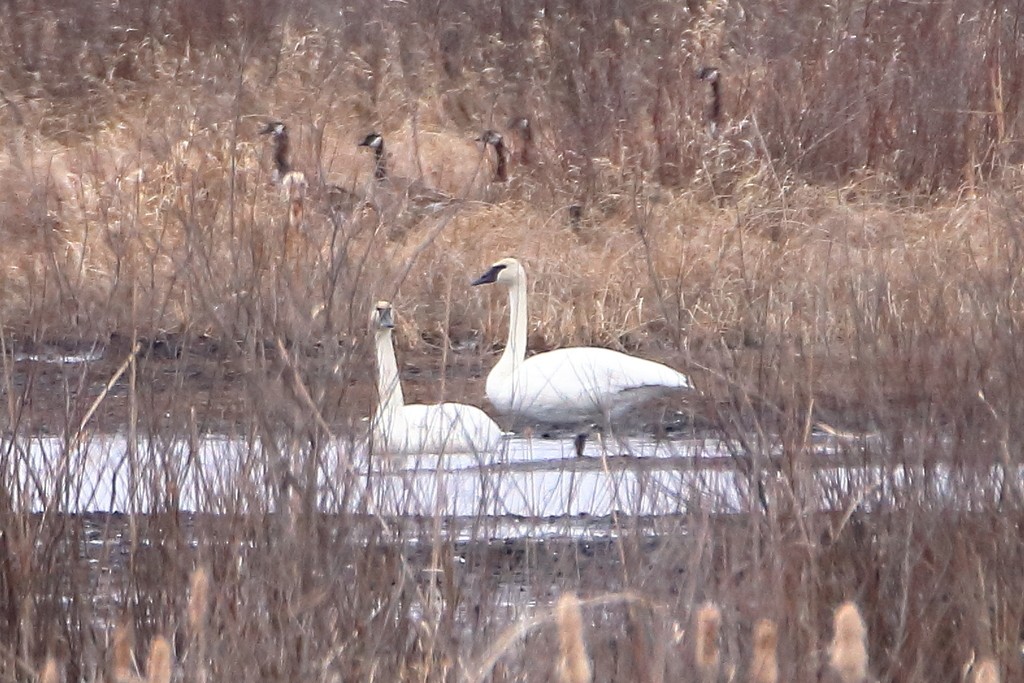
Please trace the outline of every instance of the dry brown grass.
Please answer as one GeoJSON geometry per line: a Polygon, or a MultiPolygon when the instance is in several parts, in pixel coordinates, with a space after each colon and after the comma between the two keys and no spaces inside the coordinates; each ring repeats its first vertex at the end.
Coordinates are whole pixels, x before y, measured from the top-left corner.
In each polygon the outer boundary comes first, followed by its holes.
{"type": "MultiPolygon", "coordinates": [[[[859,646],[882,681],[950,682],[976,649],[997,654],[1006,680],[1020,680],[1019,639],[1024,619],[1019,468],[1024,429],[1021,275],[1024,271],[1020,121],[1024,62],[1017,48],[1019,12],[1000,3],[653,2],[634,8],[604,0],[481,8],[464,3],[253,3],[236,0],[54,4],[43,0],[0,6],[0,231],[5,249],[0,279],[1,421],[6,435],[63,434],[68,446],[39,472],[24,446],[3,440],[0,506],[0,679],[20,679],[52,651],[73,680],[130,679],[155,634],[181,644],[180,667],[189,680],[451,680],[527,608],[566,592],[641,594],[651,616],[608,606],[588,613],[587,644],[594,680],[694,680],[697,673],[664,653],[675,623],[696,623],[701,596],[713,594],[726,615],[776,615],[778,681],[814,681],[834,605],[853,594],[863,608],[859,646]],[[480,401],[476,385],[504,338],[505,301],[466,285],[495,259],[520,257],[530,273],[530,348],[599,344],[670,362],[692,374],[701,394],[685,407],[705,430],[733,448],[749,508],[735,519],[719,519],[699,506],[657,523],[653,539],[623,515],[615,541],[555,547],[531,538],[509,548],[459,545],[422,519],[382,526],[363,497],[370,483],[353,475],[327,480],[328,442],[357,443],[370,396],[365,308],[380,297],[400,303],[400,340],[412,399],[480,401]],[[208,431],[235,435],[250,449],[248,479],[207,493],[216,517],[74,517],[58,494],[39,515],[21,508],[26,471],[65,494],[82,488],[76,449],[103,429],[158,437],[124,464],[173,511],[182,452],[208,431]],[[400,201],[333,221],[316,198],[326,182],[373,195],[372,158],[355,143],[373,128],[386,135],[394,174],[423,180],[462,199],[457,209],[421,216],[400,201]],[[299,230],[288,229],[290,207],[270,181],[271,151],[257,130],[270,117],[290,123],[294,163],[311,181],[299,230]],[[814,479],[816,426],[843,434],[836,457],[888,465],[882,477],[824,485],[814,479]],[[105,359],[86,368],[15,361],[16,353],[83,341],[105,344],[105,359]],[[708,90],[693,74],[709,62],[723,70],[724,118],[719,137],[709,137],[703,119],[708,90]],[[484,127],[502,131],[512,148],[509,183],[495,186],[477,136],[484,127]],[[531,119],[531,147],[508,123],[524,115],[531,119]],[[528,594],[509,605],[510,585],[528,594]]],[[[750,680],[773,683],[766,632],[738,627],[718,636],[705,661],[751,662],[750,680]]],[[[506,653],[499,669],[508,681],[547,677],[561,650],[555,639],[532,635],[506,653]]],[[[856,637],[829,652],[846,657],[856,637]]]]}

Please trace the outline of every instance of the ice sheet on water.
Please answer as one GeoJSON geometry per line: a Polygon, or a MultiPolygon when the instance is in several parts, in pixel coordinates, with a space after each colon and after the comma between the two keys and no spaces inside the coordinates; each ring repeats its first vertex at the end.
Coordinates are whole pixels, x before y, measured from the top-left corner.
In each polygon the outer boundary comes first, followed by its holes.
{"type": "MultiPolygon", "coordinates": [[[[700,513],[730,514],[758,508],[762,496],[785,495],[786,482],[768,475],[755,485],[730,458],[728,444],[712,440],[657,442],[641,439],[617,443],[614,456],[600,457],[598,448],[588,448],[588,457],[576,459],[572,441],[511,438],[499,454],[369,458],[365,444],[332,444],[316,455],[318,499],[324,512],[376,512],[387,517],[436,517],[479,521],[462,527],[486,528],[489,535],[522,534],[524,525],[534,529],[544,520],[555,529],[565,527],[559,520],[604,518],[617,514],[643,517],[700,513]],[[503,520],[502,524],[480,525],[480,519],[503,520]]],[[[197,440],[140,438],[133,442],[124,434],[88,436],[79,442],[48,436],[0,440],[4,478],[15,504],[33,511],[45,509],[69,513],[94,512],[148,512],[171,509],[207,513],[240,513],[273,510],[280,496],[277,481],[301,481],[299,474],[307,471],[308,452],[283,457],[281,447],[267,448],[260,442],[211,435],[197,440]]],[[[890,497],[907,482],[925,476],[916,469],[875,465],[847,466],[823,463],[806,476],[817,493],[813,498],[816,509],[845,509],[852,500],[867,507],[890,497]]],[[[939,497],[956,494],[958,478],[941,466],[929,471],[931,491],[939,497]]],[[[820,454],[829,455],[833,449],[825,443],[820,454]]]]}

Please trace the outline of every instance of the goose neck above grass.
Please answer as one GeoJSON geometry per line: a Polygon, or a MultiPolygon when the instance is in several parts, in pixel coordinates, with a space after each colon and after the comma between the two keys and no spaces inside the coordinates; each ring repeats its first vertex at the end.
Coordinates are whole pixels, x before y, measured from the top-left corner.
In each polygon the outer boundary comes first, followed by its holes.
{"type": "Polygon", "coordinates": [[[287,127],[283,122],[277,121],[267,122],[266,127],[260,131],[262,135],[271,135],[274,145],[274,162],[278,178],[284,178],[291,170],[289,159],[290,143],[287,127]]]}
{"type": "Polygon", "coordinates": [[[486,151],[487,146],[493,147],[495,152],[496,158],[493,180],[495,182],[505,182],[508,180],[507,161],[507,150],[502,136],[494,130],[488,129],[483,132],[476,140],[483,143],[486,151]]]}
{"type": "Polygon", "coordinates": [[[387,180],[388,174],[386,166],[386,161],[384,139],[382,135],[376,132],[370,132],[357,146],[361,147],[365,146],[373,150],[375,159],[374,178],[379,181],[387,180]]]}

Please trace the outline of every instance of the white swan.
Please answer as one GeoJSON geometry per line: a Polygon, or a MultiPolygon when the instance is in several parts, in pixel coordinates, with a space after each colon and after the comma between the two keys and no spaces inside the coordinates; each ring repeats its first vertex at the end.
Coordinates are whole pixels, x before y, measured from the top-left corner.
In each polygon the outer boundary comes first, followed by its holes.
{"type": "Polygon", "coordinates": [[[383,301],[377,303],[370,319],[375,335],[379,405],[373,420],[373,452],[381,454],[406,455],[492,452],[500,447],[503,435],[499,427],[486,413],[474,406],[455,403],[405,405],[392,338],[394,324],[391,304],[383,301]]]}
{"type": "MultiPolygon", "coordinates": [[[[670,392],[693,388],[688,377],[664,365],[608,349],[593,347],[562,348],[526,358],[527,322],[527,284],[525,270],[516,259],[507,258],[497,262],[472,285],[495,283],[508,289],[510,312],[508,342],[501,357],[487,377],[485,394],[498,412],[536,422],[582,426],[594,423],[605,424],[617,421],[640,403],[670,392]]],[[[586,435],[582,434],[576,440],[577,453],[581,454],[586,435]]]]}

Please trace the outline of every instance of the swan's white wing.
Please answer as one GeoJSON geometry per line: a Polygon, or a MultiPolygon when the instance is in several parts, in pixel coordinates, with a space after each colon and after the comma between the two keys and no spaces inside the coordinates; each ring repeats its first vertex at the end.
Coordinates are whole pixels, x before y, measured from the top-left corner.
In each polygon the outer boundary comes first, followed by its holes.
{"type": "Polygon", "coordinates": [[[496,423],[479,408],[464,404],[447,403],[427,405],[419,404],[405,406],[394,413],[389,420],[382,415],[379,429],[387,452],[394,454],[480,453],[498,450],[502,439],[502,432],[496,423]]]}
{"type": "MultiPolygon", "coordinates": [[[[594,347],[557,349],[526,359],[515,376],[504,381],[501,388],[512,411],[541,421],[564,422],[588,420],[607,412],[617,412],[651,396],[651,391],[637,391],[643,389],[687,389],[692,386],[686,376],[664,365],[611,350],[594,347]]],[[[488,396],[493,391],[489,385],[488,396]]]]}

